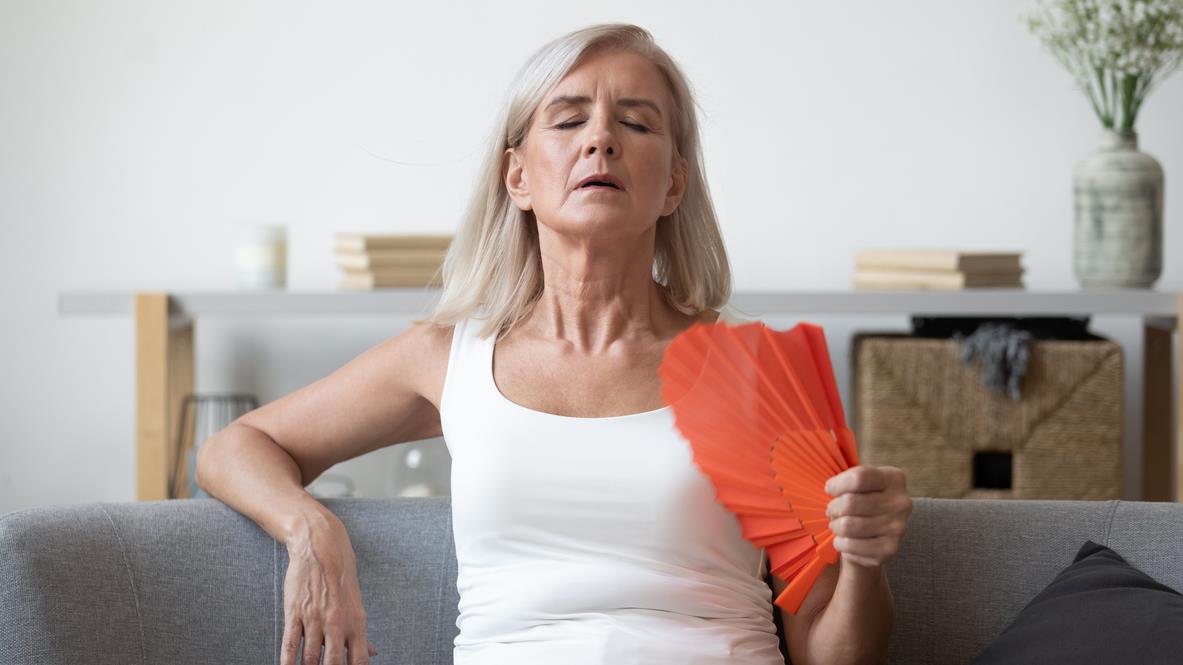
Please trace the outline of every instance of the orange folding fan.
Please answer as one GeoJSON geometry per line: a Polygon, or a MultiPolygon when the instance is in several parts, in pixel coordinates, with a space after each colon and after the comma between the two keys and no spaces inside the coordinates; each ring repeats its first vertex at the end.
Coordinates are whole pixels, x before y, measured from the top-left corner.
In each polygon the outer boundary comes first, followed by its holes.
{"type": "Polygon", "coordinates": [[[847,427],[822,329],[806,322],[785,331],[776,331],[759,322],[734,325],[718,322],[710,324],[695,324],[678,335],[667,348],[659,370],[663,401],[673,409],[676,426],[690,444],[694,462],[714,484],[717,500],[738,517],[744,539],[767,551],[770,571],[789,584],[774,602],[794,615],[824,568],[839,561],[825,509],[832,497],[823,491],[827,479],[859,463],[852,431],[847,427]]]}

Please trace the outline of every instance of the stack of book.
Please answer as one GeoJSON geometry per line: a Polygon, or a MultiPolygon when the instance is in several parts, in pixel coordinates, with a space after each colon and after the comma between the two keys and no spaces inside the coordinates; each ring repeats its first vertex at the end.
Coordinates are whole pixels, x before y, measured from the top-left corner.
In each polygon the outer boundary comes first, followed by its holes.
{"type": "Polygon", "coordinates": [[[337,234],[335,246],[337,264],[344,273],[339,287],[343,289],[368,289],[394,287],[442,287],[442,263],[453,235],[393,235],[337,234]]]}
{"type": "Polygon", "coordinates": [[[951,250],[863,250],[856,253],[856,268],[853,281],[854,289],[934,289],[955,290],[975,288],[1023,288],[1022,278],[1024,270],[1020,263],[1021,252],[967,252],[951,250]]]}

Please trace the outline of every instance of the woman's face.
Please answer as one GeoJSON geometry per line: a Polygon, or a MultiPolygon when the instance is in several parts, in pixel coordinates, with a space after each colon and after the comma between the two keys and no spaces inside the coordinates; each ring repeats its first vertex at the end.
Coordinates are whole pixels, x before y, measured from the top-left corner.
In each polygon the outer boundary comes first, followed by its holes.
{"type": "Polygon", "coordinates": [[[645,59],[629,52],[609,51],[593,54],[575,68],[548,93],[534,115],[522,147],[507,149],[509,157],[505,178],[507,189],[520,210],[533,210],[539,223],[563,234],[581,236],[592,234],[609,239],[640,235],[677,207],[686,186],[686,159],[675,159],[670,112],[673,107],[668,89],[657,67],[645,59]],[[586,178],[599,174],[614,176],[620,188],[579,186],[586,178]]]}

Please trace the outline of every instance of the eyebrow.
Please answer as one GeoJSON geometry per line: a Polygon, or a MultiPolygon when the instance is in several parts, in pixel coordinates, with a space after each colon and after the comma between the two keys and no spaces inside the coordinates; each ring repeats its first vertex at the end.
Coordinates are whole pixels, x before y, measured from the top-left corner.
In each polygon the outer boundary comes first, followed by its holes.
{"type": "MultiPolygon", "coordinates": [[[[561,95],[553,99],[546,107],[548,109],[557,105],[582,105],[590,103],[592,101],[590,97],[583,95],[561,95]]],[[[630,108],[643,107],[649,107],[661,117],[661,111],[655,102],[644,98],[622,98],[617,101],[617,105],[630,108]]]]}

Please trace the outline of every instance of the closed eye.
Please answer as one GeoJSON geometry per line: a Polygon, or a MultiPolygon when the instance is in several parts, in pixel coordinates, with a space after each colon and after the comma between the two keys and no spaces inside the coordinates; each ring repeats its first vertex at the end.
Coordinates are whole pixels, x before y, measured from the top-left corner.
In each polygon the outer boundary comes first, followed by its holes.
{"type": "MultiPolygon", "coordinates": [[[[648,128],[639,124],[622,121],[623,124],[631,128],[635,131],[642,133],[649,132],[648,128]]],[[[584,121],[569,121],[562,123],[556,124],[555,127],[561,129],[566,129],[580,124],[584,121]]]]}

